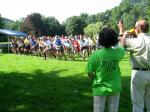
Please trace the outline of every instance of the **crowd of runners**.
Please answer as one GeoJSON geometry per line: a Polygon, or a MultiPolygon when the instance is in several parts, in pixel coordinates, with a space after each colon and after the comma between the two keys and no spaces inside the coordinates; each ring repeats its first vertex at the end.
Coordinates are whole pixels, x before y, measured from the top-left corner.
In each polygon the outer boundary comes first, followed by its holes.
{"type": "Polygon", "coordinates": [[[38,38],[33,36],[29,36],[24,38],[11,38],[11,51],[15,54],[33,55],[44,57],[43,59],[52,58],[64,59],[66,60],[70,58],[71,60],[75,60],[75,57],[78,56],[82,58],[84,59],[82,60],[86,60],[86,59],[90,54],[94,50],[96,49],[96,40],[92,40],[91,38],[84,35],[80,35],[76,36],[56,36],[52,37],[50,36],[46,36],[38,37],[38,38]]]}

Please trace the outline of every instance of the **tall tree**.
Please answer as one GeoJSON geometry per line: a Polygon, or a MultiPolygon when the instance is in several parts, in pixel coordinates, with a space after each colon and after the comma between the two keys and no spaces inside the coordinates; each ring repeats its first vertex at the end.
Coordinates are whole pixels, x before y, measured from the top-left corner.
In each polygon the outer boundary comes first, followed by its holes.
{"type": "Polygon", "coordinates": [[[84,33],[92,39],[94,40],[95,39],[102,28],[103,27],[103,23],[102,22],[98,22],[94,24],[90,24],[85,28],[84,29],[84,33]]]}
{"type": "Polygon", "coordinates": [[[47,35],[55,36],[53,35],[60,35],[65,34],[65,30],[64,26],[60,24],[58,20],[54,17],[46,17],[48,18],[44,18],[45,28],[46,32],[44,33],[47,35]]]}
{"type": "Polygon", "coordinates": [[[83,24],[84,22],[86,27],[88,25],[88,21],[89,15],[86,13],[81,13],[79,17],[80,17],[80,18],[83,22],[83,24]]]}
{"type": "Polygon", "coordinates": [[[68,35],[75,35],[84,34],[84,28],[86,25],[85,21],[81,18],[83,17],[77,16],[73,16],[67,19],[65,24],[66,26],[66,31],[68,35]]]}
{"type": "Polygon", "coordinates": [[[44,34],[44,28],[45,30],[44,22],[42,18],[41,14],[37,13],[32,13],[32,14],[27,16],[24,21],[23,24],[22,24],[20,29],[23,31],[27,32],[32,35],[39,36],[45,35],[44,34]]]}

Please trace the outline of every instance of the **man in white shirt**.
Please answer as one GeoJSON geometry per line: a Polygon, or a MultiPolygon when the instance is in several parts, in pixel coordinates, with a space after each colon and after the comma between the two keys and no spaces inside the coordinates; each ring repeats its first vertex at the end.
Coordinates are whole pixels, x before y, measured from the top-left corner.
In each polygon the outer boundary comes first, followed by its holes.
{"type": "MultiPolygon", "coordinates": [[[[146,104],[147,112],[150,112],[150,36],[147,35],[147,34],[149,30],[149,25],[147,21],[145,20],[140,20],[136,22],[135,27],[135,32],[137,36],[137,38],[129,38],[129,37],[128,33],[125,33],[121,39],[121,44],[124,46],[126,46],[126,50],[130,51],[130,56],[132,68],[131,85],[131,96],[133,107],[133,112],[144,112],[144,104],[146,104]]],[[[123,32],[123,25],[120,21],[118,25],[121,33],[123,32]]]]}

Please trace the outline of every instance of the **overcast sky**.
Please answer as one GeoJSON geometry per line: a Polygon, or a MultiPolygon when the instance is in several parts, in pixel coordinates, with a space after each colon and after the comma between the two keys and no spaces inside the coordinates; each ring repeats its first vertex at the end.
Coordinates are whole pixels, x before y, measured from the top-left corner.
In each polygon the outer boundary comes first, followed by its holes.
{"type": "Polygon", "coordinates": [[[114,7],[119,5],[121,1],[122,0],[0,0],[0,12],[1,16],[6,18],[14,20],[18,20],[23,17],[27,17],[27,15],[28,15],[35,12],[39,13],[47,17],[49,16],[53,16],[60,21],[60,23],[65,20],[69,17],[74,16],[74,15],[79,16],[81,12],[82,13],[95,14],[101,12],[103,12],[114,7]]]}

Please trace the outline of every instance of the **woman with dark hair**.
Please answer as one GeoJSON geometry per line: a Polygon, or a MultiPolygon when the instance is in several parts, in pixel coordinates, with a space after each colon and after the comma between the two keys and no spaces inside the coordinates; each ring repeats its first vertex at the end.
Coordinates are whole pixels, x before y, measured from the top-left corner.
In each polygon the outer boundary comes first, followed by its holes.
{"type": "Polygon", "coordinates": [[[121,87],[121,74],[120,70],[119,65],[120,60],[122,59],[125,53],[124,49],[121,47],[116,46],[118,43],[118,39],[117,34],[113,29],[109,28],[103,28],[101,32],[99,34],[99,38],[98,42],[99,46],[102,46],[102,48],[95,51],[90,57],[88,61],[87,68],[87,72],[90,79],[92,79],[92,90],[94,103],[93,108],[94,108],[94,112],[104,112],[105,108],[105,102],[109,103],[108,104],[108,112],[118,112],[119,102],[121,87]]]}

